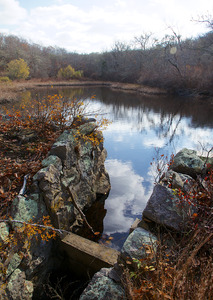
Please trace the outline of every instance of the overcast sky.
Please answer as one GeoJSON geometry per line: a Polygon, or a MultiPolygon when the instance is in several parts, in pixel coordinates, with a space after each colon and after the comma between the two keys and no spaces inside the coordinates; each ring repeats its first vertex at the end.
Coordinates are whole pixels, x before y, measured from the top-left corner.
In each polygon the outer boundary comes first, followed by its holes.
{"type": "Polygon", "coordinates": [[[167,26],[171,26],[184,37],[194,37],[207,31],[204,25],[190,21],[208,13],[213,14],[213,0],[51,0],[0,0],[0,32],[19,36],[44,46],[56,46],[81,53],[99,52],[111,49],[112,46],[115,41],[129,42],[144,32],[153,32],[156,36],[160,38],[169,32],[167,26]]]}

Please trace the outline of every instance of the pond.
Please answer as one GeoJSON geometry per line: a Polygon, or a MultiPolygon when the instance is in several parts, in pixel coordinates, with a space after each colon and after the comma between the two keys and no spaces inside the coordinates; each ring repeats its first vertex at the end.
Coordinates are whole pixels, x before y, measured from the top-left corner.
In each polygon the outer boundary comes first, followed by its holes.
{"type": "Polygon", "coordinates": [[[30,93],[32,97],[40,97],[45,95],[58,93],[71,98],[75,97],[83,99],[89,103],[90,111],[95,111],[100,110],[108,120],[113,121],[104,132],[104,145],[108,154],[105,165],[110,177],[111,185],[111,190],[109,195],[105,202],[105,207],[107,211],[104,221],[104,226],[103,239],[110,236],[110,246],[117,249],[121,248],[129,232],[129,229],[136,218],[141,218],[142,212],[152,192],[154,183],[160,173],[155,171],[160,166],[162,172],[165,167],[170,156],[185,147],[201,151],[203,148],[210,149],[210,144],[213,139],[213,105],[193,98],[180,98],[172,96],[147,96],[135,93],[129,93],[102,87],[78,88],[69,88],[43,88],[32,92],[27,92],[22,94],[23,98],[29,96],[30,93]],[[96,95],[94,99],[90,99],[92,95],[96,95]]]}

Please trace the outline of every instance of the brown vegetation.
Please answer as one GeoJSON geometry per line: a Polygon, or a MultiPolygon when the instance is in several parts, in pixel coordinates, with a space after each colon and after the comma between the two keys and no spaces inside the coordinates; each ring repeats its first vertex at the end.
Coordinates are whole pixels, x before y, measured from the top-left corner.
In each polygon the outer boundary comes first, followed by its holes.
{"type": "Polygon", "coordinates": [[[198,212],[193,214],[191,219],[184,232],[180,233],[176,233],[158,228],[161,235],[160,242],[156,253],[151,247],[147,248],[147,254],[145,259],[136,261],[136,267],[130,271],[129,268],[124,269],[123,279],[129,299],[137,300],[138,299],[152,299],[191,300],[189,299],[198,300],[202,299],[209,300],[213,298],[213,204],[213,170],[210,168],[206,175],[198,177],[196,182],[190,192],[183,193],[179,191],[180,202],[187,201],[197,206],[198,212]]]}

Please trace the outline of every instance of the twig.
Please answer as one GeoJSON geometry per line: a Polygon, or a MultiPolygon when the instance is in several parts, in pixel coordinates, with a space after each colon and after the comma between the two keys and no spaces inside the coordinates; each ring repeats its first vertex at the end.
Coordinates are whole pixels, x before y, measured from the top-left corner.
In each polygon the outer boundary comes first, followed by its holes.
{"type": "Polygon", "coordinates": [[[204,168],[206,166],[210,153],[213,149],[213,147],[211,147],[211,148],[207,153],[206,159],[204,164],[204,168]]]}
{"type": "Polygon", "coordinates": [[[72,200],[76,209],[77,209],[84,221],[93,234],[95,235],[95,233],[93,229],[88,222],[85,215],[84,214],[81,209],[80,209],[73,196],[73,194],[69,187],[67,185],[67,189],[72,200]]]}
{"type": "Polygon", "coordinates": [[[41,225],[42,224],[31,223],[23,221],[16,220],[12,219],[7,220],[6,218],[6,220],[2,219],[0,219],[0,222],[15,223],[19,223],[24,225],[28,225],[36,227],[45,228],[45,229],[55,231],[61,234],[64,233],[65,233],[69,234],[71,232],[61,229],[57,229],[53,227],[49,226],[41,225]]]}

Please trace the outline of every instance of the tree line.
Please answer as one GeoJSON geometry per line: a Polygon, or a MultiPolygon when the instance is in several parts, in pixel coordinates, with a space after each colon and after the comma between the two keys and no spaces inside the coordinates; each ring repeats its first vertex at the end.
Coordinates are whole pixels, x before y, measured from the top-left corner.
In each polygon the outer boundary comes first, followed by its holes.
{"type": "Polygon", "coordinates": [[[165,35],[163,39],[159,40],[151,33],[144,33],[134,39],[132,43],[115,42],[110,51],[99,53],[81,54],[70,52],[64,49],[56,47],[44,47],[13,35],[6,35],[0,34],[0,73],[3,77],[8,70],[8,64],[14,60],[24,60],[29,68],[29,78],[58,78],[70,79],[74,77],[82,77],[82,75],[90,79],[131,83],[136,83],[168,89],[175,92],[187,91],[203,91],[204,93],[213,92],[213,88],[212,84],[213,78],[213,21],[211,16],[201,18],[197,21],[205,23],[209,27],[209,32],[202,36],[192,39],[182,39],[180,35],[171,27],[171,35],[165,35]]]}

